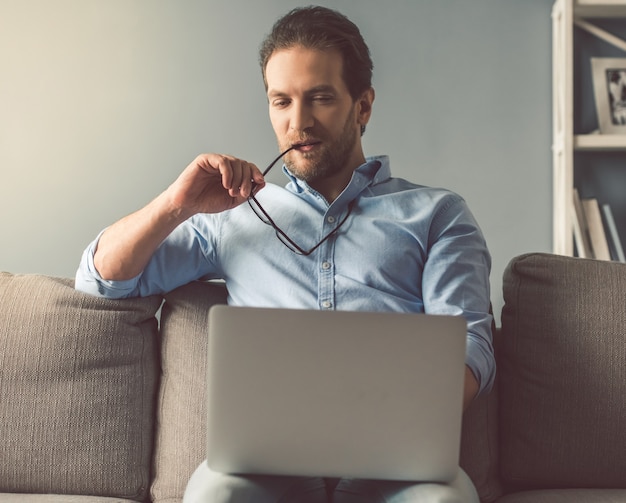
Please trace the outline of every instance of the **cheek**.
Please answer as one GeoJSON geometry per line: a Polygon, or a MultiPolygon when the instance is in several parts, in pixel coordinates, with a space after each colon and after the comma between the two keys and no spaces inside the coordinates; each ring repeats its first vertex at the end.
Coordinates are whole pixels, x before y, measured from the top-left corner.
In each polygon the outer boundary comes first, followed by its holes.
{"type": "Polygon", "coordinates": [[[315,130],[318,135],[327,136],[334,136],[341,132],[347,118],[336,110],[334,111],[322,111],[315,114],[315,130]]]}
{"type": "Polygon", "coordinates": [[[270,110],[269,116],[270,122],[274,131],[278,135],[284,132],[287,129],[286,122],[282,116],[270,110]]]}
{"type": "Polygon", "coordinates": [[[343,131],[348,125],[357,121],[356,112],[354,109],[342,109],[334,112],[331,118],[329,116],[326,122],[329,126],[336,133],[343,131]]]}

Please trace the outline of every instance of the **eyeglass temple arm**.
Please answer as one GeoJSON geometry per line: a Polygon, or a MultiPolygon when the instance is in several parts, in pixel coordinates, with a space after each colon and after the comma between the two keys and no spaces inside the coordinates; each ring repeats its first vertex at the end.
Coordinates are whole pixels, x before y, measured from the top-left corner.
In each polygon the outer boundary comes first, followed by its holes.
{"type": "Polygon", "coordinates": [[[268,166],[263,172],[263,176],[265,176],[278,160],[280,160],[285,154],[299,146],[298,144],[295,144],[290,147],[278,155],[268,166]]]}

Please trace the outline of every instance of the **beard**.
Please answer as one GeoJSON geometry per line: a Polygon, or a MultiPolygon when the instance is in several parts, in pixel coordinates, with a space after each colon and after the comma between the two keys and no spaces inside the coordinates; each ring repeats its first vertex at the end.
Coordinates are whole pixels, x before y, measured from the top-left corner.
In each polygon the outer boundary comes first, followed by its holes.
{"type": "Polygon", "coordinates": [[[332,141],[327,140],[322,137],[315,136],[314,130],[303,138],[299,138],[284,148],[288,148],[293,143],[306,141],[307,137],[322,141],[322,145],[311,152],[290,152],[284,159],[285,165],[294,176],[310,184],[333,175],[343,170],[353,153],[358,135],[357,123],[354,119],[354,113],[350,113],[344,125],[341,135],[332,141]]]}

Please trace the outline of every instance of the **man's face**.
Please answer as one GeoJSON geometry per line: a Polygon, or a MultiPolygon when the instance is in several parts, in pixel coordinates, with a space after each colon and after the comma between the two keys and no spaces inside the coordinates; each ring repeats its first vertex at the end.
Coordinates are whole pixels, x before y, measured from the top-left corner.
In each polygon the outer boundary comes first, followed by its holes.
{"type": "Polygon", "coordinates": [[[270,57],[265,70],[270,119],[281,150],[285,150],[295,143],[304,143],[304,146],[292,151],[285,156],[285,163],[294,175],[311,183],[343,172],[350,173],[364,161],[360,139],[361,122],[365,125],[361,100],[353,101],[342,76],[342,56],[336,51],[319,51],[296,46],[291,48],[277,51],[270,57]]]}

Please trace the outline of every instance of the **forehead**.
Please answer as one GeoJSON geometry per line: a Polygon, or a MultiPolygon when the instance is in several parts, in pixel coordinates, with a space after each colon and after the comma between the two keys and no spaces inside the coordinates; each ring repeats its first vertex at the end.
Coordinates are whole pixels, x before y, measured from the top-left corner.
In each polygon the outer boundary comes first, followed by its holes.
{"type": "Polygon", "coordinates": [[[297,46],[292,48],[276,50],[267,62],[265,74],[269,94],[273,92],[286,92],[297,89],[301,90],[321,86],[331,86],[340,91],[348,91],[343,79],[343,62],[341,54],[334,50],[325,51],[297,46]]]}

